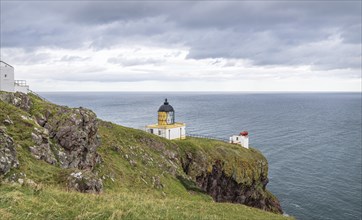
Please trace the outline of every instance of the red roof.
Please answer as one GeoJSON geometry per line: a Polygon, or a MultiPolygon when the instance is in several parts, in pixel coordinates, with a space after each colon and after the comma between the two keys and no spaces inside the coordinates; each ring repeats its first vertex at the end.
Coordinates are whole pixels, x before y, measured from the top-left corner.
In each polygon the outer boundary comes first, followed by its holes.
{"type": "Polygon", "coordinates": [[[240,132],[240,135],[243,136],[248,136],[248,131],[244,131],[240,132]]]}

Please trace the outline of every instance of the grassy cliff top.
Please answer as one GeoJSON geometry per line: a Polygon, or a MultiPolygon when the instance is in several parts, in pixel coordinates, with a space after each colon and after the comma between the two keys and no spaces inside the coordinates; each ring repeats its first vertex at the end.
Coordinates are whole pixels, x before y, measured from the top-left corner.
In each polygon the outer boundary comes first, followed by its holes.
{"type": "Polygon", "coordinates": [[[210,170],[213,162],[217,160],[221,161],[226,173],[234,178],[239,183],[248,184],[261,176],[267,176],[267,161],[260,152],[254,149],[249,150],[233,145],[218,141],[196,138],[190,138],[173,142],[139,130],[125,127],[108,122],[98,120],[98,135],[100,139],[100,145],[97,150],[103,161],[92,170],[103,180],[104,190],[99,194],[86,194],[69,190],[66,185],[66,176],[80,170],[74,169],[65,169],[34,158],[28,149],[35,144],[30,134],[37,129],[41,129],[34,117],[50,114],[63,120],[67,120],[67,115],[62,116],[57,114],[63,107],[47,102],[30,93],[31,109],[25,110],[0,100],[0,125],[14,140],[20,166],[12,170],[4,176],[0,176],[0,215],[5,219],[289,219],[287,217],[238,204],[224,203],[215,203],[211,197],[197,187],[193,179],[203,171],[210,170]],[[196,162],[197,166],[192,166],[190,174],[185,174],[182,159],[190,155],[196,162]],[[14,176],[21,176],[25,179],[31,180],[21,184],[2,181],[14,176]],[[14,124],[5,125],[5,119],[10,119],[14,124]]]}
{"type": "Polygon", "coordinates": [[[259,176],[267,177],[268,171],[268,164],[266,158],[261,153],[261,152],[253,148],[246,149],[239,145],[231,144],[220,141],[201,138],[193,138],[189,137],[185,140],[175,141],[182,152],[185,153],[192,154],[193,159],[197,161],[197,164],[201,167],[195,167],[190,171],[189,175],[193,176],[197,176],[203,168],[207,168],[210,172],[215,161],[219,161],[222,163],[223,169],[228,176],[232,176],[238,183],[249,185],[255,180],[261,177],[259,176]]]}

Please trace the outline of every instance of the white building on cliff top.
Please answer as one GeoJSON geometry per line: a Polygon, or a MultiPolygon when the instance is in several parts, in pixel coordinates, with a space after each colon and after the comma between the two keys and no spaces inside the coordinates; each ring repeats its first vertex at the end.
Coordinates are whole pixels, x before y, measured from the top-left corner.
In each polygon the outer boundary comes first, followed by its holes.
{"type": "Polygon", "coordinates": [[[230,143],[235,144],[239,144],[243,147],[248,149],[249,147],[249,140],[248,133],[247,131],[243,131],[242,133],[241,131],[239,135],[234,135],[230,137],[229,142],[230,143]]]}
{"type": "Polygon", "coordinates": [[[2,61],[0,61],[0,91],[15,92],[17,92],[28,93],[29,89],[29,86],[27,85],[25,80],[15,80],[14,77],[14,67],[2,61]]]}

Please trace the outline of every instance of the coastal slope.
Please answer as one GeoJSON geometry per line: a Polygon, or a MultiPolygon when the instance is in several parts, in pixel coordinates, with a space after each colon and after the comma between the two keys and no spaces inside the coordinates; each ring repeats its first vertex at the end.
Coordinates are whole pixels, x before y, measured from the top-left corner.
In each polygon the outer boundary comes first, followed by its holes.
{"type": "Polygon", "coordinates": [[[93,219],[111,218],[116,219],[270,219],[285,219],[278,201],[266,188],[268,181],[268,164],[266,158],[256,149],[246,149],[219,141],[196,138],[189,138],[185,140],[170,141],[142,131],[99,120],[91,110],[80,108],[73,108],[55,105],[33,94],[12,93],[0,92],[0,202],[0,214],[10,219],[24,218],[37,219],[41,218],[62,219],[66,218],[93,219]]]}

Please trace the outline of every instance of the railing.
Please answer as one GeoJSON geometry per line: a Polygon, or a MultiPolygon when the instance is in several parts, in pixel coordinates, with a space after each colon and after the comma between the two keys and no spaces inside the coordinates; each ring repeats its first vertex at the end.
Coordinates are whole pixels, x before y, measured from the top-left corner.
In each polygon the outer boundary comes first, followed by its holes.
{"type": "Polygon", "coordinates": [[[24,87],[27,86],[26,80],[16,80],[14,81],[15,85],[22,86],[24,87]]]}
{"type": "Polygon", "coordinates": [[[193,134],[187,133],[186,136],[189,137],[203,138],[208,139],[216,140],[224,142],[229,143],[229,140],[225,138],[222,138],[211,136],[197,134],[193,134]]]}
{"type": "Polygon", "coordinates": [[[30,93],[38,97],[44,101],[49,102],[51,102],[45,98],[41,96],[37,93],[29,89],[28,88],[29,93],[30,93]]]}

